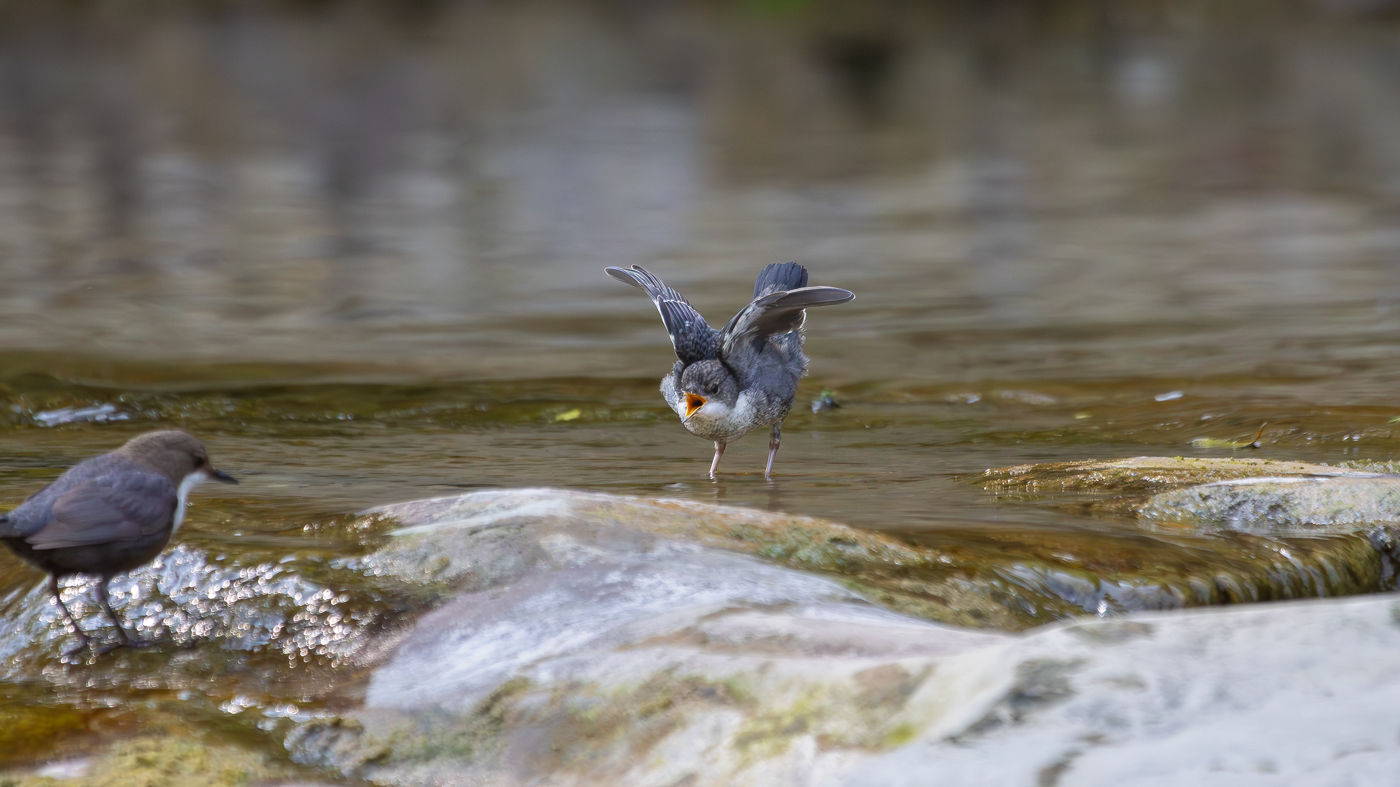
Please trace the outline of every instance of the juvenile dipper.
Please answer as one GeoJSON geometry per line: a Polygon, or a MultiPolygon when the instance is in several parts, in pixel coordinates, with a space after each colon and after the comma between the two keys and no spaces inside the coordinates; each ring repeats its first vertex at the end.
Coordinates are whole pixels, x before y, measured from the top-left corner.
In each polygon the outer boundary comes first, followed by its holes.
{"type": "Polygon", "coordinates": [[[202,442],[183,431],[158,431],[140,435],[114,451],[79,463],[0,519],[0,538],[21,558],[50,574],[49,588],[57,604],[79,637],[79,643],[64,654],[76,653],[91,642],[61,600],[58,580],[74,574],[98,574],[97,600],[115,625],[121,645],[136,646],[148,644],[131,638],[123,628],[108,602],[107,586],[113,575],[141,566],[158,556],[183,519],[188,494],[195,486],[209,479],[236,485],[237,480],[211,466],[202,442]]]}
{"type": "Polygon", "coordinates": [[[660,313],[678,359],[671,372],[662,379],[660,391],[690,433],[714,441],[715,452],[708,477],[713,479],[727,443],[758,427],[771,426],[770,451],[764,476],[770,478],[774,458],[780,442],[780,426],[794,404],[798,381],[806,374],[808,360],[803,352],[805,308],[843,303],[855,298],[852,292],[835,287],[807,286],[808,272],[802,265],[792,262],[767,265],[757,277],[753,301],[737,313],[720,331],[710,327],[700,314],[677,292],[641,266],[605,268],[608,275],[647,292],[660,313]]]}

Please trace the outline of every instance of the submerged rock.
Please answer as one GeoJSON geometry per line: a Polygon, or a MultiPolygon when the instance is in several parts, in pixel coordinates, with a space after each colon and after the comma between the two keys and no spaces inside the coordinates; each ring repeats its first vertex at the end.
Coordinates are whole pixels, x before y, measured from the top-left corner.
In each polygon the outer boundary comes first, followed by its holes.
{"type": "Polygon", "coordinates": [[[978,476],[1003,489],[1076,489],[1120,492],[1131,491],[1153,492],[1180,486],[1244,478],[1274,476],[1371,476],[1375,473],[1303,462],[1248,458],[1160,457],[1143,456],[1123,459],[1047,463],[1015,466],[988,470],[978,476]]]}
{"type": "Polygon", "coordinates": [[[187,734],[168,732],[153,735],[148,731],[137,737],[120,741],[94,753],[0,776],[0,785],[7,787],[186,787],[240,787],[275,784],[291,787],[293,778],[306,775],[258,751],[229,743],[203,741],[187,734]]]}
{"type": "Polygon", "coordinates": [[[1193,485],[1266,477],[1371,477],[1377,474],[1310,463],[1250,458],[1135,457],[1124,459],[1047,463],[992,469],[963,479],[981,485],[1001,498],[1046,500],[1085,509],[1092,513],[1134,515],[1152,495],[1193,485]]]}
{"type": "Polygon", "coordinates": [[[1365,593],[1395,589],[1400,553],[1400,475],[1372,471],[1372,467],[1335,467],[1290,461],[1167,457],[1137,457],[1132,459],[1028,465],[992,470],[966,480],[976,480],[1003,499],[1044,502],[1079,509],[1099,519],[1125,524],[1135,533],[1180,544],[1207,559],[1197,561],[1200,573],[1158,574],[1156,588],[1148,581],[1149,572],[1139,572],[1133,592],[1163,601],[1161,607],[1365,593]]]}
{"type": "Polygon", "coordinates": [[[1019,636],[956,629],[875,607],[843,583],[750,557],[780,543],[784,560],[803,550],[813,565],[825,563],[824,549],[904,561],[919,556],[917,548],[827,523],[732,509],[545,490],[482,493],[380,509],[409,526],[358,568],[451,590],[452,598],[420,619],[369,675],[362,708],[297,726],[286,739],[296,760],[387,785],[811,785],[1158,784],[1215,783],[1272,770],[1260,784],[1297,784],[1319,771],[1360,782],[1400,768],[1400,745],[1390,724],[1400,691],[1400,604],[1392,597],[1083,622],[1019,636]]]}

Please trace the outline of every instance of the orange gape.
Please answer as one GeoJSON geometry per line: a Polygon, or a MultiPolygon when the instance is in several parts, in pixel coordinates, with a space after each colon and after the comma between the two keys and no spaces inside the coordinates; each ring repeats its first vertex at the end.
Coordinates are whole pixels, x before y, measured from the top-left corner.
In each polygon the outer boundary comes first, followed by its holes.
{"type": "Polygon", "coordinates": [[[707,402],[705,398],[693,393],[688,393],[685,395],[686,409],[686,417],[689,418],[691,416],[707,402]]]}

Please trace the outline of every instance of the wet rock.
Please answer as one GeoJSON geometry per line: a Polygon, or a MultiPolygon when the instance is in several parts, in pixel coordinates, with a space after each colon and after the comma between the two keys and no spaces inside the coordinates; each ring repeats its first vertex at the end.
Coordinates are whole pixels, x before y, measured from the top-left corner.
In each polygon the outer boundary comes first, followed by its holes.
{"type": "Polygon", "coordinates": [[[1311,463],[1250,458],[1135,457],[1124,459],[1033,464],[988,470],[976,477],[1004,489],[1083,489],[1107,491],[1142,491],[1153,492],[1180,486],[1244,478],[1274,476],[1356,476],[1375,475],[1367,472],[1311,463]]]}
{"type": "MultiPolygon", "coordinates": [[[[203,551],[183,544],[166,551],[149,564],[115,578],[109,585],[112,605],[126,627],[142,638],[180,646],[216,645],[225,653],[277,651],[288,658],[334,664],[351,659],[365,643],[363,631],[373,625],[379,612],[357,595],[315,582],[285,566],[270,562],[247,565],[223,565],[203,551]]],[[[24,594],[0,600],[0,604],[0,677],[15,680],[48,670],[73,637],[42,582],[36,582],[24,594]]],[[[82,628],[100,640],[112,636],[111,624],[96,602],[90,578],[65,581],[64,598],[82,628]]],[[[66,662],[93,658],[87,651],[66,662]]]]}
{"type": "MultiPolygon", "coordinates": [[[[362,575],[308,560],[240,562],[182,543],[149,564],[111,582],[112,604],[125,626],[155,646],[100,654],[90,650],[62,655],[74,641],[38,573],[22,568],[12,590],[0,596],[0,787],[10,771],[84,755],[133,735],[163,728],[204,732],[210,739],[257,747],[286,763],[281,741],[291,726],[328,715],[343,703],[336,696],[358,674],[350,669],[376,657],[390,642],[402,615],[422,609],[423,588],[404,585],[402,597],[371,589],[362,575]]],[[[72,581],[65,590],[66,602],[82,625],[99,643],[113,636],[112,626],[95,601],[90,582],[72,581]]]]}
{"type": "MultiPolygon", "coordinates": [[[[1155,588],[1140,571],[1130,589],[1140,610],[1160,601],[1160,607],[1364,593],[1395,589],[1400,553],[1395,547],[1400,523],[1400,476],[1383,471],[1390,467],[1339,467],[1273,460],[1139,457],[1121,460],[1030,465],[989,471],[976,478],[997,494],[1012,499],[1051,500],[1062,506],[1079,506],[1095,517],[1129,524],[1133,531],[1179,543],[1207,559],[1198,562],[1198,572],[1158,573],[1155,588]]],[[[1075,583],[1058,578],[1056,595],[1072,597],[1075,583]]],[[[1100,573],[1100,584],[1117,581],[1110,573],[1100,573]]],[[[1033,561],[1027,568],[1033,575],[1039,569],[1033,561]]]]}
{"type": "Polygon", "coordinates": [[[298,726],[286,741],[296,760],[393,785],[923,785],[981,785],[1222,783],[1218,774],[1256,775],[1266,764],[1274,784],[1298,784],[1314,772],[1361,781],[1394,771],[1400,756],[1391,722],[1400,691],[1400,605],[1391,597],[1090,621],[1017,636],[955,629],[875,607],[842,582],[751,557],[776,543],[820,566],[833,537],[854,539],[838,548],[903,559],[919,550],[816,521],[728,509],[542,490],[477,494],[380,510],[410,526],[360,568],[455,590],[453,598],[424,616],[369,677],[362,708],[298,726]],[[782,536],[783,522],[806,530],[801,536],[782,536]]]}
{"type": "MultiPolygon", "coordinates": [[[[672,783],[701,772],[705,783],[788,783],[805,765],[787,755],[819,745],[852,752],[889,747],[943,713],[939,702],[910,704],[933,674],[933,663],[1005,641],[1001,635],[949,628],[895,614],[870,603],[835,579],[797,571],[744,554],[775,546],[820,563],[817,536],[850,538],[831,550],[896,555],[916,551],[833,524],[739,510],[545,490],[484,493],[396,506],[374,512],[411,525],[360,567],[369,572],[458,588],[456,597],[424,616],[368,681],[363,709],[336,719],[303,725],[287,739],[297,760],[390,784],[507,783],[544,779],[549,783],[672,783]],[[805,533],[781,535],[783,525],[805,528],[805,533]]],[[[948,660],[941,668],[950,675],[961,669],[948,660]]]]}
{"type": "Polygon", "coordinates": [[[1026,498],[1077,495],[1092,514],[1128,514],[1150,522],[1182,524],[1205,530],[1216,529],[1276,534],[1334,532],[1348,532],[1379,523],[1400,523],[1400,474],[1277,460],[1138,457],[1124,460],[1041,464],[990,470],[975,479],[1000,496],[1026,498]]]}
{"type": "Polygon", "coordinates": [[[1141,517],[1152,521],[1189,524],[1200,528],[1272,533],[1293,532],[1312,533],[1349,532],[1378,523],[1400,523],[1400,477],[1323,477],[1295,477],[1251,478],[1205,484],[1160,494],[1151,498],[1140,510],[1141,517]]]}
{"type": "Polygon", "coordinates": [[[1152,495],[1193,485],[1263,477],[1363,477],[1375,474],[1310,463],[1249,458],[1135,457],[1129,459],[1032,464],[987,470],[983,473],[965,477],[966,481],[982,484],[988,491],[1007,499],[1044,500],[1087,509],[1090,513],[1134,515],[1152,495]]]}
{"type": "Polygon", "coordinates": [[[1028,610],[1013,588],[998,589],[971,577],[963,565],[940,552],[919,548],[893,537],[814,518],[697,503],[545,489],[480,492],[456,497],[399,504],[367,512],[372,517],[390,517],[415,526],[404,529],[388,548],[353,565],[373,575],[434,585],[444,590],[479,590],[510,582],[548,562],[591,555],[590,539],[605,538],[614,543],[683,543],[751,555],[785,566],[825,573],[895,609],[942,622],[981,628],[1017,629],[1052,619],[1028,610]]]}

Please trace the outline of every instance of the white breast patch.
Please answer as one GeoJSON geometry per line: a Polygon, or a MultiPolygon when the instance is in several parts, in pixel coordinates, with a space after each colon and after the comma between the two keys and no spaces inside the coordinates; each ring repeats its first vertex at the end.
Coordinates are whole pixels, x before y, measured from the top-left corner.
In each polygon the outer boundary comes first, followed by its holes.
{"type": "Polygon", "coordinates": [[[185,514],[187,497],[191,490],[209,478],[203,471],[189,474],[182,480],[177,490],[177,507],[173,518],[172,533],[178,529],[182,523],[185,514]]]}

